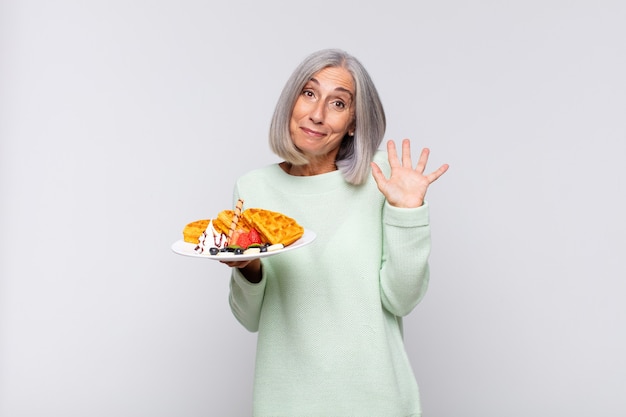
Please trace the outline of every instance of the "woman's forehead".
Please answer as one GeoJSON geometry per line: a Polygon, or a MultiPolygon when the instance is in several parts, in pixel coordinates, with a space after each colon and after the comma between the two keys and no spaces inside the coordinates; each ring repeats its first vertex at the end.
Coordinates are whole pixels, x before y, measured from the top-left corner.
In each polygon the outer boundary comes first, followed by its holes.
{"type": "Polygon", "coordinates": [[[327,67],[317,72],[311,77],[310,81],[326,89],[346,92],[351,95],[354,95],[355,89],[355,85],[353,77],[349,71],[342,67],[327,67]]]}

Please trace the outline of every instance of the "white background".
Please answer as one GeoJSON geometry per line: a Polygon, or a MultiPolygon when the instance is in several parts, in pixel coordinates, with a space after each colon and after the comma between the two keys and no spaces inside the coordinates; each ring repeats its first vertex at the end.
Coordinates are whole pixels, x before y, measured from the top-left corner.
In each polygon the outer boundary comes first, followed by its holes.
{"type": "Polygon", "coordinates": [[[566,1],[323,1],[303,3],[276,0],[237,2],[95,0],[91,1],[0,1],[0,411],[2,417],[250,416],[255,336],[246,332],[231,315],[227,301],[228,269],[217,263],[174,255],[169,248],[189,221],[209,217],[230,206],[233,180],[247,170],[278,161],[266,146],[269,120],[283,83],[302,58],[319,48],[340,47],[360,58],[379,88],[388,116],[387,139],[412,138],[415,156],[422,145],[432,148],[431,170],[445,161],[452,167],[429,191],[433,237],[431,287],[425,299],[406,320],[406,343],[421,389],[426,417],[621,416],[626,414],[625,212],[626,100],[626,7],[622,0],[566,1]]]}

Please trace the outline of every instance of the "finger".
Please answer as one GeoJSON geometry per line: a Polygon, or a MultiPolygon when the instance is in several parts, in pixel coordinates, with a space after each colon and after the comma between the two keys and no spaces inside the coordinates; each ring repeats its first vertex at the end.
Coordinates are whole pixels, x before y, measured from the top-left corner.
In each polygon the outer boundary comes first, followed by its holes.
{"type": "Polygon", "coordinates": [[[430,184],[437,180],[440,177],[448,170],[449,166],[448,164],[444,164],[432,173],[426,176],[430,184]]]}
{"type": "Polygon", "coordinates": [[[410,140],[405,138],[402,142],[402,165],[405,167],[412,168],[412,163],[410,147],[410,140]]]}
{"type": "Polygon", "coordinates": [[[389,140],[387,143],[388,160],[391,167],[395,167],[400,166],[400,162],[398,158],[395,142],[393,140],[389,140]]]}
{"type": "Polygon", "coordinates": [[[416,167],[416,171],[420,173],[420,174],[423,173],[426,167],[428,160],[430,151],[429,148],[423,148],[420,154],[420,155],[417,166],[416,167]]]}
{"type": "Polygon", "coordinates": [[[246,266],[249,262],[250,261],[219,261],[224,264],[225,264],[230,267],[235,268],[241,268],[246,266]]]}

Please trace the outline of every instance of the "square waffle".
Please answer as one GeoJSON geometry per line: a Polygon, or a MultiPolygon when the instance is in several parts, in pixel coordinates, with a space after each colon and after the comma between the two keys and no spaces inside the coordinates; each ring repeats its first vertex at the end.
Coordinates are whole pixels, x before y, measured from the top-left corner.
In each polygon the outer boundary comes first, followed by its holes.
{"type": "Polygon", "coordinates": [[[304,229],[293,219],[281,213],[271,211],[257,208],[250,208],[242,211],[242,219],[257,230],[261,235],[264,240],[272,244],[282,243],[285,247],[299,239],[304,233],[304,229]]]}

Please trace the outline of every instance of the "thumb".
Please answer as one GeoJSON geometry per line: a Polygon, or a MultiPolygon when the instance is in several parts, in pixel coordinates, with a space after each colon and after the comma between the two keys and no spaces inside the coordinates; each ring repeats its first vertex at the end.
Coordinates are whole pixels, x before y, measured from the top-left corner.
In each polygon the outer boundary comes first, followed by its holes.
{"type": "Polygon", "coordinates": [[[379,186],[383,184],[386,180],[385,176],[380,168],[375,162],[371,162],[372,175],[374,179],[379,186]]]}

